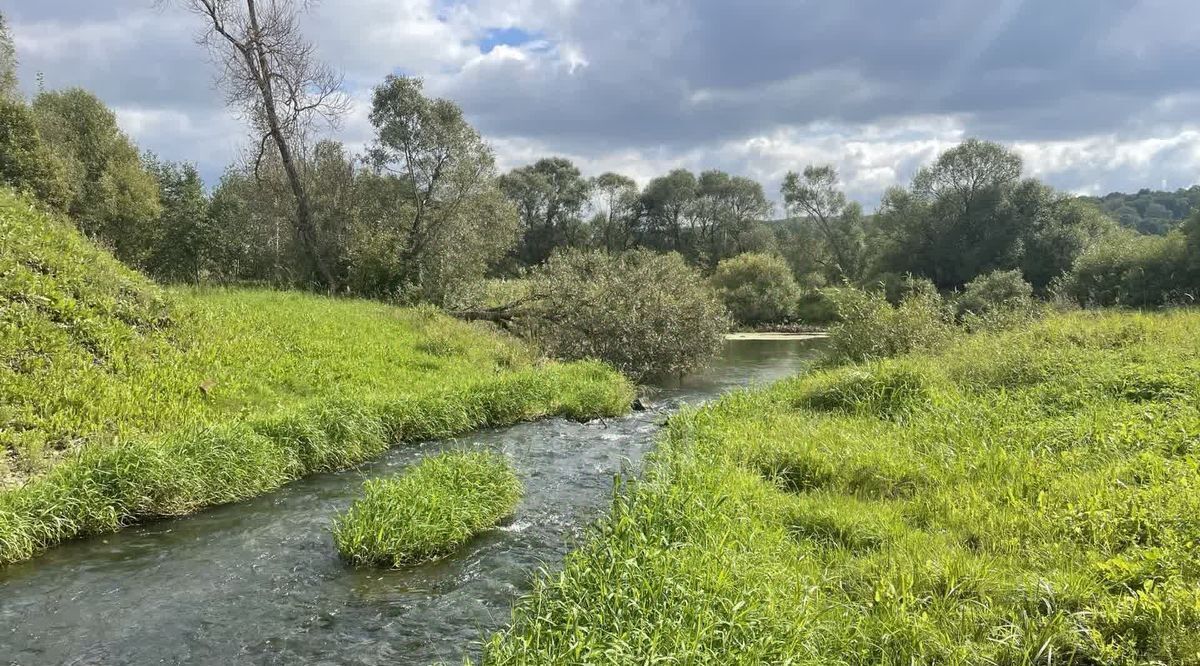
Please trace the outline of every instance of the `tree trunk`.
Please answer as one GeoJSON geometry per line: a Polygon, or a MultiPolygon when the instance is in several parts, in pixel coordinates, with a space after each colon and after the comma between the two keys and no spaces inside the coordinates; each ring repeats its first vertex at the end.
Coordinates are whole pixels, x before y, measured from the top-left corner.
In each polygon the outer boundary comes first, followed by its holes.
{"type": "Polygon", "coordinates": [[[270,82],[272,74],[265,54],[254,0],[247,0],[248,13],[254,38],[253,53],[244,53],[247,60],[257,56],[257,63],[249,62],[251,72],[258,71],[257,83],[263,99],[263,109],[267,121],[269,133],[279,152],[290,187],[296,200],[296,229],[298,238],[329,292],[337,292],[336,279],[320,251],[312,218],[311,206],[290,147],[283,132],[270,82]]]}

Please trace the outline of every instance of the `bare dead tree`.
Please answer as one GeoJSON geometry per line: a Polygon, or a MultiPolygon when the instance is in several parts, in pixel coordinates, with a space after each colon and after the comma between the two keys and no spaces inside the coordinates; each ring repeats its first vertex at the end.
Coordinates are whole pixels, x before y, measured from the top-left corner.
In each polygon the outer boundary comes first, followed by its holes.
{"type": "Polygon", "coordinates": [[[257,178],[265,155],[272,145],[278,153],[296,204],[295,229],[300,243],[329,291],[337,290],[336,278],[320,250],[310,202],[296,158],[307,134],[319,120],[334,125],[349,108],[348,98],[342,93],[342,76],[316,58],[313,46],[303,36],[299,27],[299,14],[313,4],[310,0],[178,0],[185,8],[202,17],[206,25],[197,40],[209,49],[214,62],[220,69],[219,78],[230,105],[241,109],[255,134],[254,166],[257,178]]]}

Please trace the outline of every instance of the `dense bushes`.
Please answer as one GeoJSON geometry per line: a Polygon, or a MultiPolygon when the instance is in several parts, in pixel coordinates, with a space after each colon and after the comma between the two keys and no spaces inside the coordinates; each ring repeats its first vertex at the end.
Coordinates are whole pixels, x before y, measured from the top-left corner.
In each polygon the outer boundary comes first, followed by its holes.
{"type": "Polygon", "coordinates": [[[1080,257],[1061,285],[1062,292],[1082,305],[1105,306],[1153,307],[1166,304],[1194,302],[1200,286],[1191,277],[1187,237],[1176,230],[1164,236],[1142,236],[1127,232],[1116,234],[1093,246],[1080,257]]]}
{"type": "Polygon", "coordinates": [[[833,358],[853,361],[894,356],[916,350],[929,349],[946,341],[955,334],[954,317],[953,312],[930,283],[911,280],[909,292],[901,296],[900,304],[894,306],[880,293],[847,288],[833,292],[832,296],[838,312],[838,322],[830,330],[830,353],[833,358]]]}
{"type": "Polygon", "coordinates": [[[532,274],[531,290],[535,297],[521,313],[536,327],[532,335],[550,356],[563,359],[593,358],[605,361],[635,379],[664,375],[681,375],[699,368],[718,352],[728,324],[722,307],[695,270],[687,265],[679,255],[640,250],[618,255],[581,251],[560,252],[532,274]]]}
{"type": "Polygon", "coordinates": [[[424,459],[397,477],[368,480],[363,487],[363,495],[336,521],[333,529],[336,545],[342,556],[354,564],[396,567],[433,560],[451,553],[476,534],[512,514],[522,494],[522,485],[506,458],[496,452],[452,452],[424,459]]]}
{"type": "Polygon", "coordinates": [[[768,323],[781,323],[789,321],[795,316],[800,294],[800,290],[787,263],[778,256],[754,253],[746,253],[720,262],[710,280],[713,286],[735,320],[743,325],[752,326],[768,323]]]}
{"type": "Polygon", "coordinates": [[[831,359],[857,361],[891,357],[914,351],[931,350],[966,332],[992,331],[1019,326],[1035,320],[1046,309],[1034,302],[1031,285],[1023,280],[1018,270],[995,272],[977,277],[966,285],[962,293],[943,298],[929,281],[906,276],[877,291],[869,291],[847,288],[825,291],[836,307],[837,322],[830,330],[830,355],[831,359]]]}
{"type": "Polygon", "coordinates": [[[1018,270],[994,272],[976,277],[966,285],[962,293],[955,298],[953,303],[960,323],[970,331],[993,330],[1020,325],[1033,319],[1039,310],[1033,299],[1033,289],[1018,270]]]}

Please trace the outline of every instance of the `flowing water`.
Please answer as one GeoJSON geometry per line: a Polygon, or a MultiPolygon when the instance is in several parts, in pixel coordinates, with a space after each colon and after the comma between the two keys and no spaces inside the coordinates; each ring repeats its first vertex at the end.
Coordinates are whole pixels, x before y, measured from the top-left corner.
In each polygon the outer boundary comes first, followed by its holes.
{"type": "Polygon", "coordinates": [[[0,664],[146,664],[150,663],[257,664],[396,664],[461,663],[464,655],[477,656],[481,639],[506,625],[511,607],[540,567],[555,568],[610,503],[615,474],[634,473],[669,413],[684,403],[697,404],[737,387],[768,382],[803,370],[818,350],[819,340],[728,341],[723,355],[707,372],[661,388],[650,411],[588,425],[553,419],[476,433],[456,440],[397,447],[376,461],[354,470],[306,478],[269,495],[184,518],[149,523],[115,534],[65,544],[32,561],[0,569],[0,664]],[[364,478],[394,474],[426,455],[454,446],[495,448],[510,456],[524,481],[527,492],[512,522],[478,536],[451,559],[399,571],[356,570],[339,561],[328,530],[332,517],[352,503],[364,478]]]}

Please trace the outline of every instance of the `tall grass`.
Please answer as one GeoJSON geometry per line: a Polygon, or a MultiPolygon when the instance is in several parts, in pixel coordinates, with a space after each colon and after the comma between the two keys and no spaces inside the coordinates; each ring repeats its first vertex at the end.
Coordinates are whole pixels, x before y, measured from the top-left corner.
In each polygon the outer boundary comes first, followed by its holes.
{"type": "Polygon", "coordinates": [[[474,429],[552,415],[581,419],[622,413],[632,399],[632,387],[615,372],[597,363],[542,364],[513,339],[451,319],[431,309],[400,309],[377,303],[259,290],[161,290],[86,241],[67,222],[46,216],[12,194],[0,190],[0,390],[0,564],[25,559],[67,538],[112,530],[145,518],[183,514],[203,507],[253,496],[310,473],[343,468],[366,460],[397,442],[446,437],[474,429]]]}
{"type": "Polygon", "coordinates": [[[345,559],[357,565],[398,567],[437,559],[451,553],[477,534],[512,514],[522,495],[522,485],[507,459],[500,453],[482,451],[472,452],[461,451],[447,453],[424,459],[398,477],[368,480],[363,486],[363,494],[335,523],[333,532],[338,550],[345,559]]]}
{"type": "Polygon", "coordinates": [[[761,390],[734,394],[710,406],[675,417],[646,477],[615,495],[613,510],[558,573],[543,575],[514,612],[513,625],[487,643],[486,663],[1099,664],[1200,664],[1200,327],[1200,312],[1162,314],[1079,314],[1056,316],[1017,330],[959,338],[937,352],[814,373],[761,390]]]}

